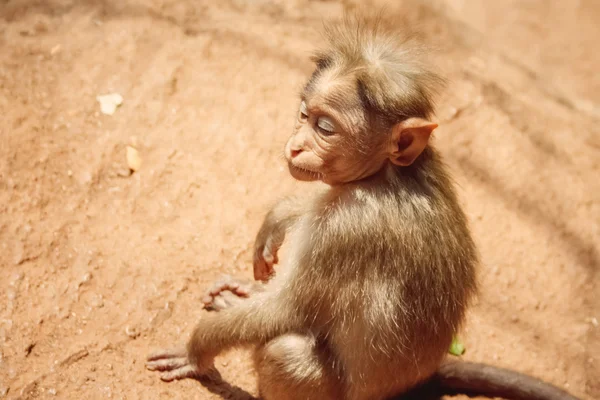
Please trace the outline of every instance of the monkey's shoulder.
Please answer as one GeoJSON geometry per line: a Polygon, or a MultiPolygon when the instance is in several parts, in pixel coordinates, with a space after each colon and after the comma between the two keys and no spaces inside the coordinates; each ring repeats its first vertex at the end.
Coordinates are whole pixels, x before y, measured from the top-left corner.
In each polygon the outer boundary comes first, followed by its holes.
{"type": "Polygon", "coordinates": [[[320,254],[327,256],[334,253],[344,259],[368,257],[379,262],[398,264],[409,256],[414,264],[429,263],[433,259],[446,259],[450,262],[464,262],[453,258],[473,257],[474,247],[464,214],[451,199],[445,200],[439,196],[431,195],[425,190],[419,192],[391,186],[368,187],[354,186],[342,191],[327,193],[315,203],[311,211],[305,217],[303,227],[305,243],[311,247],[310,254],[320,254]]]}
{"type": "Polygon", "coordinates": [[[382,228],[395,226],[398,222],[405,223],[433,220],[447,214],[450,209],[454,209],[452,204],[442,201],[433,194],[425,190],[420,191],[389,185],[375,187],[369,186],[354,185],[343,191],[335,190],[323,193],[320,197],[316,198],[310,213],[317,221],[363,226],[371,223],[381,225],[382,228]]]}

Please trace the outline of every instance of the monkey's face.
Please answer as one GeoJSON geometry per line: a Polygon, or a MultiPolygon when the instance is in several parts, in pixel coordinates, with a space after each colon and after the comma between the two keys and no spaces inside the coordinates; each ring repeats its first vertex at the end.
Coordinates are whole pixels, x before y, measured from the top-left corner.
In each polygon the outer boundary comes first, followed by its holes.
{"type": "MultiPolygon", "coordinates": [[[[293,133],[285,147],[285,154],[291,175],[296,179],[304,181],[322,180],[325,184],[336,185],[362,179],[375,173],[381,169],[387,157],[383,153],[381,144],[374,140],[365,140],[365,134],[361,131],[365,130],[365,118],[360,108],[354,108],[349,104],[344,104],[344,108],[337,106],[335,102],[322,95],[313,95],[302,100],[293,133]]],[[[347,97],[344,103],[349,103],[347,97]]]]}

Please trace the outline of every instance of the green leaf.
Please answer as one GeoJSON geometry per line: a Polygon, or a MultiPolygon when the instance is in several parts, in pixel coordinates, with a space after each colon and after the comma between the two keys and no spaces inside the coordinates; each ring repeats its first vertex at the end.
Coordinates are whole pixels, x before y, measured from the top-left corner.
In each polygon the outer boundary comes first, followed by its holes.
{"type": "Polygon", "coordinates": [[[452,342],[449,349],[449,353],[458,356],[462,355],[465,351],[466,350],[463,344],[455,337],[452,342]]]}

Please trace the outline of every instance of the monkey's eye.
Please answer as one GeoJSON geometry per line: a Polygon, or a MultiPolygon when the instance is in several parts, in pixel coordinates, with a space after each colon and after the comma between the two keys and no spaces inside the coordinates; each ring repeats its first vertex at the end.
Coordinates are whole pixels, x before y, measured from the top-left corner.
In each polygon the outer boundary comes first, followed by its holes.
{"type": "Polygon", "coordinates": [[[317,124],[318,127],[323,133],[327,134],[331,134],[335,133],[335,127],[333,121],[329,118],[325,116],[322,116],[318,119],[317,124]]]}
{"type": "Polygon", "coordinates": [[[308,113],[306,105],[304,101],[302,101],[300,105],[300,115],[301,119],[305,120],[308,119],[308,113]]]}

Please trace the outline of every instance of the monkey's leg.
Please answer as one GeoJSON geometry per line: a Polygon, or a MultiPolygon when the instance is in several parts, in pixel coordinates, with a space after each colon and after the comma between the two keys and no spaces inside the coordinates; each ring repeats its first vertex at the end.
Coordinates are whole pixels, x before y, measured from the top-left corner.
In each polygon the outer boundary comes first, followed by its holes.
{"type": "Polygon", "coordinates": [[[225,275],[218,279],[203,299],[204,308],[211,311],[220,311],[231,307],[237,305],[242,302],[253,294],[264,290],[263,284],[246,280],[234,278],[228,275],[225,275]]]}
{"type": "Polygon", "coordinates": [[[290,333],[276,337],[264,345],[257,348],[254,354],[254,359],[259,378],[259,389],[261,398],[265,400],[338,400],[342,398],[340,387],[333,368],[333,363],[324,346],[319,346],[313,335],[294,334],[290,333]]]}
{"type": "Polygon", "coordinates": [[[265,291],[254,296],[236,306],[217,313],[210,313],[204,316],[196,326],[188,343],[186,351],[164,351],[152,354],[149,358],[146,365],[148,369],[162,371],[161,377],[164,381],[204,375],[214,368],[213,361],[218,354],[230,348],[268,342],[273,338],[286,333],[297,331],[303,327],[304,319],[297,309],[291,306],[285,294],[280,291],[273,292],[265,291]]]}

